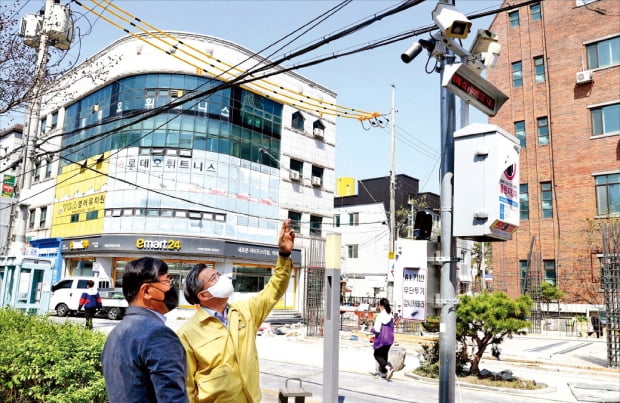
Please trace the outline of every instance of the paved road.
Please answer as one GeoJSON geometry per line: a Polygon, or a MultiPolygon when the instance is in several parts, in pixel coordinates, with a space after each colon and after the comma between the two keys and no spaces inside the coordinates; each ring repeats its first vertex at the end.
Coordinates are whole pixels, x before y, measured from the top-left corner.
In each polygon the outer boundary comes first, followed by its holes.
{"type": "MultiPolygon", "coordinates": [[[[560,337],[556,335],[534,335],[525,337],[519,336],[505,341],[502,345],[501,362],[486,354],[480,367],[495,371],[510,369],[518,378],[534,380],[546,384],[547,388],[534,391],[514,391],[475,387],[457,382],[455,386],[455,402],[514,402],[517,398],[521,403],[538,402],[620,402],[620,371],[606,368],[606,345],[604,339],[560,337]]],[[[418,366],[419,338],[401,335],[396,336],[396,342],[407,350],[404,369],[395,373],[391,382],[370,375],[375,366],[370,343],[365,339],[350,340],[351,333],[342,332],[339,344],[339,388],[340,402],[427,402],[438,401],[439,387],[436,381],[416,379],[410,376],[410,372],[418,366]]],[[[301,378],[305,388],[314,394],[306,402],[321,402],[323,375],[323,339],[303,337],[304,331],[290,331],[289,336],[258,336],[257,341],[261,366],[261,385],[263,389],[263,402],[277,402],[277,392],[288,378],[301,378]]],[[[175,329],[182,325],[192,311],[172,312],[168,317],[168,325],[175,329]]],[[[94,319],[94,328],[107,334],[118,322],[105,319],[94,319]]],[[[82,322],[84,318],[53,318],[58,321],[68,320],[82,322]]]]}

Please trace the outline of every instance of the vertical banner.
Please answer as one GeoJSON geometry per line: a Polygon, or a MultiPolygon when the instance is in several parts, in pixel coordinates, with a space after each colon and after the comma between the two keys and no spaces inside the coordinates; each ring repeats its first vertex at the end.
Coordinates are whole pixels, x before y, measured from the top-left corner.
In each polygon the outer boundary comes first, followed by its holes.
{"type": "Polygon", "coordinates": [[[5,197],[10,197],[10,198],[14,197],[15,176],[9,175],[3,175],[2,190],[2,196],[5,197]]]}
{"type": "Polygon", "coordinates": [[[426,304],[427,282],[427,268],[405,268],[403,270],[403,280],[402,299],[403,303],[402,314],[402,319],[408,320],[425,321],[426,319],[426,304]]]}

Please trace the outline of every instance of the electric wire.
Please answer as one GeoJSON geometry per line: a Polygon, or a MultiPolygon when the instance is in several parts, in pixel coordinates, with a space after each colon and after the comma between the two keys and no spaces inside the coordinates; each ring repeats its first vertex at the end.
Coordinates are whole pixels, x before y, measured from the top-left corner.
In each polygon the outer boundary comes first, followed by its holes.
{"type": "MultiPolygon", "coordinates": [[[[406,32],[406,34],[402,34],[393,37],[389,40],[384,40],[362,48],[360,48],[356,51],[363,51],[372,49],[376,47],[383,46],[412,36],[416,36],[422,33],[428,32],[437,27],[436,26],[432,26],[406,32]]],[[[475,14],[467,18],[471,19],[480,18],[487,15],[494,14],[533,3],[538,2],[535,0],[531,0],[519,4],[510,6],[484,13],[475,14]]],[[[321,59],[318,59],[304,64],[304,66],[316,64],[325,60],[321,59]]],[[[345,54],[333,55],[326,60],[339,57],[352,53],[348,52],[345,54]]],[[[303,68],[298,65],[283,70],[287,71],[299,68],[303,68]]],[[[177,103],[171,103],[165,110],[171,109],[175,107],[177,103]]],[[[249,82],[259,78],[252,78],[245,80],[249,82]]],[[[281,74],[283,71],[270,74],[281,74]]],[[[189,100],[197,98],[201,95],[193,97],[189,100]]],[[[120,130],[117,128],[109,132],[120,130]]],[[[68,133],[63,133],[59,135],[70,134],[68,133]]],[[[133,122],[128,125],[134,124],[136,122],[133,122]]],[[[149,116],[144,119],[147,119],[152,116],[149,116]]],[[[76,0],[72,0],[74,1],[79,4],[76,0]]],[[[85,130],[82,128],[78,130],[85,130]]]]}
{"type": "MultiPolygon", "coordinates": [[[[210,59],[208,66],[226,75],[220,74],[222,80],[226,81],[237,79],[248,72],[220,60],[207,53],[200,50],[183,41],[178,40],[168,33],[164,32],[126,12],[123,12],[135,20],[144,24],[158,34],[156,36],[152,31],[142,28],[113,11],[107,11],[125,22],[138,29],[147,35],[169,47],[167,50],[161,46],[141,37],[117,24],[106,17],[87,7],[76,0],[73,1],[121,30],[143,41],[153,47],[193,67],[200,72],[208,73],[207,69],[196,63],[205,63],[204,58],[210,59]],[[192,62],[176,54],[182,53],[197,61],[192,62]],[[235,76],[231,71],[241,73],[235,76]],[[192,51],[186,51],[185,46],[192,51]]],[[[245,86],[253,91],[270,98],[280,100],[284,103],[319,113],[344,117],[351,117],[350,114],[360,111],[320,100],[289,89],[268,81],[260,82],[245,86]]],[[[276,68],[283,62],[280,60],[269,63],[257,70],[261,71],[271,68],[276,68]]],[[[373,115],[367,112],[361,113],[366,116],[373,115]]],[[[95,0],[90,0],[100,6],[95,0]]],[[[109,3],[118,10],[121,9],[109,3]]],[[[289,58],[295,56],[288,56],[285,60],[289,58]]],[[[245,83],[248,84],[255,80],[245,83]]]]}

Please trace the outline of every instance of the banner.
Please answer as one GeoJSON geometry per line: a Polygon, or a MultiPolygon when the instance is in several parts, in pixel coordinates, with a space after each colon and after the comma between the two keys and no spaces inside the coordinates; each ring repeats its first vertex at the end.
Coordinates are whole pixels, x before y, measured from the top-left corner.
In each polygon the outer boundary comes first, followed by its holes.
{"type": "Polygon", "coordinates": [[[4,176],[3,174],[2,191],[2,196],[4,197],[8,197],[13,198],[14,196],[15,180],[15,176],[5,174],[4,176]]]}

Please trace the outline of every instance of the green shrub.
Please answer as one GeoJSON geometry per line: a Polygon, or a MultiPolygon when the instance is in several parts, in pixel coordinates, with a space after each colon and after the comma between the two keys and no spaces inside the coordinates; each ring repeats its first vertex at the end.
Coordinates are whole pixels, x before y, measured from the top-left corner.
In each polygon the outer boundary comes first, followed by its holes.
{"type": "Polygon", "coordinates": [[[423,328],[427,331],[429,332],[433,332],[434,333],[439,332],[440,317],[438,316],[427,316],[426,321],[422,323],[423,328]]]}
{"type": "Polygon", "coordinates": [[[0,349],[0,402],[21,403],[42,402],[51,403],[98,403],[107,401],[100,357],[106,335],[85,329],[82,325],[69,323],[63,324],[56,324],[50,321],[44,316],[28,316],[11,309],[0,309],[0,334],[2,338],[0,349]]]}

